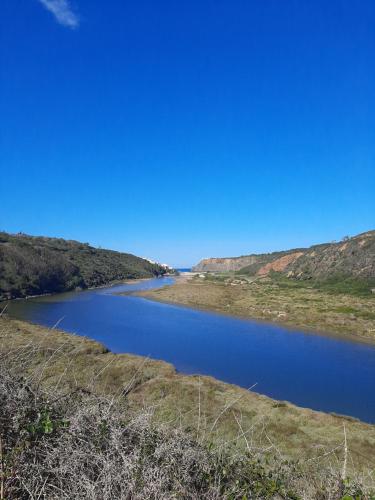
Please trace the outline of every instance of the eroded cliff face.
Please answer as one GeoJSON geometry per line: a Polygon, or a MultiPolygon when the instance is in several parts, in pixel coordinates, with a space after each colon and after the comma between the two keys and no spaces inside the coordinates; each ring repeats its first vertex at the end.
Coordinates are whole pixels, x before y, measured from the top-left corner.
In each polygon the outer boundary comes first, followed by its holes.
{"type": "Polygon", "coordinates": [[[303,248],[274,253],[225,258],[214,258],[204,259],[193,267],[193,271],[202,272],[211,272],[240,271],[250,275],[266,276],[272,271],[281,272],[291,277],[300,279],[323,278],[334,275],[351,276],[365,278],[375,278],[375,231],[370,231],[350,238],[346,238],[339,242],[316,245],[309,248],[303,248]]]}
{"type": "Polygon", "coordinates": [[[341,275],[362,278],[375,278],[375,231],[369,231],[337,243],[318,245],[309,248],[296,260],[285,268],[285,270],[289,277],[295,277],[303,279],[323,279],[329,276],[341,275]]]}
{"type": "Polygon", "coordinates": [[[292,253],[285,255],[270,262],[263,266],[258,270],[256,274],[260,276],[264,275],[268,275],[270,271],[281,272],[285,271],[285,269],[296,261],[300,257],[305,254],[302,252],[292,252],[292,253]]]}
{"type": "Polygon", "coordinates": [[[191,270],[201,272],[219,272],[244,270],[247,274],[257,274],[263,267],[267,266],[273,262],[285,262],[284,267],[290,262],[290,259],[286,259],[287,256],[303,251],[305,249],[293,249],[295,250],[284,251],[265,254],[253,254],[246,256],[223,258],[213,258],[203,259],[191,270]]]}
{"type": "Polygon", "coordinates": [[[261,256],[253,255],[248,256],[228,258],[209,258],[201,260],[197,265],[192,268],[192,271],[202,272],[209,271],[223,272],[228,271],[236,271],[241,269],[249,265],[257,264],[256,263],[261,260],[261,256]]]}

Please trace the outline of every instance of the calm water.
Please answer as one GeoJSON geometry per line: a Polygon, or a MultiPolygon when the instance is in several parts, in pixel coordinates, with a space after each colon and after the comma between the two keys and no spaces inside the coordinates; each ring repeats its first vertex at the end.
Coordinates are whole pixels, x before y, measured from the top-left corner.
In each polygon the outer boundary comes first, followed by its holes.
{"type": "Polygon", "coordinates": [[[123,285],[88,291],[69,293],[20,301],[12,301],[7,311],[13,316],[48,326],[52,326],[60,320],[59,327],[68,331],[86,335],[105,344],[111,351],[134,353],[172,362],[180,372],[212,375],[219,379],[248,388],[257,382],[256,391],[281,400],[287,400],[301,406],[355,416],[365,421],[375,423],[375,347],[369,345],[285,329],[278,326],[237,319],[177,306],[162,304],[138,297],[113,295],[118,292],[153,288],[173,283],[173,278],[160,278],[129,285],[123,285]]]}

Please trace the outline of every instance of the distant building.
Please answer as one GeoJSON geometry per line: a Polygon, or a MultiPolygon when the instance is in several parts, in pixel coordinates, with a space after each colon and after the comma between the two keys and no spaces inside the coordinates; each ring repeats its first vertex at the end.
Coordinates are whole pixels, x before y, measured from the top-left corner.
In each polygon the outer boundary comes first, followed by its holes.
{"type": "Polygon", "coordinates": [[[167,270],[173,270],[173,268],[167,264],[158,262],[145,257],[141,257],[145,260],[152,264],[155,264],[160,266],[167,270]]]}

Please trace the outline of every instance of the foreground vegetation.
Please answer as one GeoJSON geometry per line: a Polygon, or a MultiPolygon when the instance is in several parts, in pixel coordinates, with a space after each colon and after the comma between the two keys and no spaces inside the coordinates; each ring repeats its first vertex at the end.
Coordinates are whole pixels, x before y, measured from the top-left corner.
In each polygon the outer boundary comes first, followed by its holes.
{"type": "Polygon", "coordinates": [[[164,274],[167,270],[163,267],[130,254],[95,248],[86,243],[82,243],[58,238],[34,237],[22,234],[12,235],[0,231],[0,300],[49,293],[55,293],[80,288],[94,287],[104,285],[114,281],[136,278],[145,278],[164,274]]]}
{"type": "Polygon", "coordinates": [[[188,281],[182,280],[174,285],[155,290],[139,293],[155,300],[177,303],[199,308],[255,319],[276,322],[293,327],[343,335],[375,342],[375,294],[362,294],[360,285],[356,288],[349,281],[345,282],[350,294],[342,282],[329,281],[320,286],[317,282],[314,287],[310,282],[293,280],[274,272],[267,276],[250,277],[231,273],[209,273],[205,275],[197,275],[188,281]]]}
{"type": "Polygon", "coordinates": [[[172,365],[135,356],[111,354],[101,345],[88,339],[0,317],[0,487],[2,498],[103,498],[213,498],[365,499],[373,498],[375,427],[358,421],[299,408],[208,378],[177,375],[172,365]]]}

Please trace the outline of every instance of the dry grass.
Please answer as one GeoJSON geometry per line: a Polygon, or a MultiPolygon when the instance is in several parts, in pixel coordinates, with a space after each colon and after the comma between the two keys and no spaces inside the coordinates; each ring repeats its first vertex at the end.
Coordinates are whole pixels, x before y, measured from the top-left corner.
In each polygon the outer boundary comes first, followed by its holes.
{"type": "MultiPolygon", "coordinates": [[[[359,478],[368,487],[372,484],[374,471],[375,427],[357,421],[333,416],[296,407],[287,403],[281,403],[208,377],[179,376],[169,364],[135,356],[112,354],[95,341],[21,322],[0,318],[0,368],[4,378],[4,366],[16,366],[17,376],[23,373],[24,381],[8,381],[22,386],[8,391],[14,400],[13,414],[19,404],[14,396],[19,390],[24,395],[26,386],[47,395],[37,397],[36,401],[61,401],[63,405],[54,407],[56,421],[88,421],[88,434],[98,432],[99,421],[110,418],[114,435],[121,436],[122,422],[142,422],[144,439],[156,429],[157,443],[152,445],[155,450],[165,442],[170,444],[165,448],[166,456],[174,457],[174,468],[182,460],[180,455],[172,454],[173,440],[182,439],[182,443],[191,442],[195,453],[213,453],[214,461],[225,456],[224,470],[233,462],[234,470],[260,462],[263,468],[267,458],[272,464],[271,475],[297,491],[305,490],[305,498],[315,498],[310,491],[327,491],[321,498],[337,498],[337,481],[346,459],[347,476],[359,478]],[[348,452],[345,454],[343,423],[346,430],[348,452]],[[302,469],[294,462],[301,459],[305,465],[302,469]],[[333,487],[336,496],[327,496],[333,487]],[[297,476],[292,485],[290,474],[297,476]],[[306,482],[306,474],[312,477],[306,482]]],[[[52,467],[57,475],[54,481],[80,472],[80,449],[72,453],[70,462],[77,463],[77,468],[64,472],[64,464],[69,461],[65,451],[72,438],[70,434],[63,437],[60,449],[54,441],[48,441],[52,467]]],[[[80,496],[78,491],[66,489],[71,496],[58,496],[54,498],[99,498],[91,480],[85,478],[88,490],[80,496]]],[[[153,490],[131,490],[131,497],[147,498],[168,498],[169,493],[158,489],[153,490]]],[[[224,479],[220,474],[217,484],[215,473],[214,489],[208,493],[205,485],[206,498],[221,498],[224,479]]],[[[194,498],[190,484],[184,484],[182,498],[194,498]]],[[[153,472],[158,478],[158,487],[166,481],[162,471],[153,472]]],[[[99,456],[95,470],[99,471],[108,458],[99,456]]],[[[119,490],[117,498],[127,498],[130,490],[119,490]]],[[[123,472],[118,476],[128,484],[132,481],[123,472]]],[[[111,441],[106,450],[122,448],[111,441]]],[[[116,450],[114,459],[124,466],[116,450]]],[[[169,490],[177,497],[176,485],[169,490]]],[[[183,483],[179,475],[186,472],[178,471],[178,484],[183,483]]],[[[155,467],[154,451],[149,458],[155,467]]],[[[105,492],[107,487],[98,480],[98,484],[105,492]]],[[[40,410],[33,410],[34,420],[36,414],[43,415],[40,410]]],[[[107,472],[107,478],[110,483],[114,478],[107,472]]],[[[91,448],[84,451],[91,454],[95,451],[91,448]]],[[[110,493],[102,498],[115,498],[110,493]]],[[[31,487],[42,488],[39,482],[31,487]]],[[[1,431],[4,440],[4,424],[1,431]]],[[[141,477],[148,477],[143,471],[141,477]]],[[[87,436],[82,441],[90,441],[87,436]]]]}
{"type": "Polygon", "coordinates": [[[226,282],[213,279],[207,279],[201,278],[178,283],[174,285],[151,291],[142,292],[138,294],[156,300],[187,305],[192,307],[216,311],[238,316],[280,323],[294,327],[360,338],[367,341],[375,342],[375,297],[358,297],[351,295],[326,293],[312,288],[284,287],[268,278],[257,279],[250,283],[246,283],[239,278],[226,282]]]}
{"type": "Polygon", "coordinates": [[[19,379],[8,366],[6,372],[2,364],[0,384],[0,398],[2,411],[0,419],[0,499],[104,499],[193,499],[260,498],[289,499],[306,498],[341,499],[344,494],[360,494],[362,499],[370,496],[357,481],[345,485],[338,474],[324,470],[324,480],[318,481],[306,474],[306,470],[297,464],[278,460],[269,465],[255,459],[250,450],[238,457],[225,450],[213,451],[191,439],[183,432],[155,425],[152,420],[152,410],[139,412],[136,416],[130,415],[126,407],[126,400],[117,399],[115,403],[86,390],[67,394],[44,392],[30,384],[28,380],[19,379]]]}

